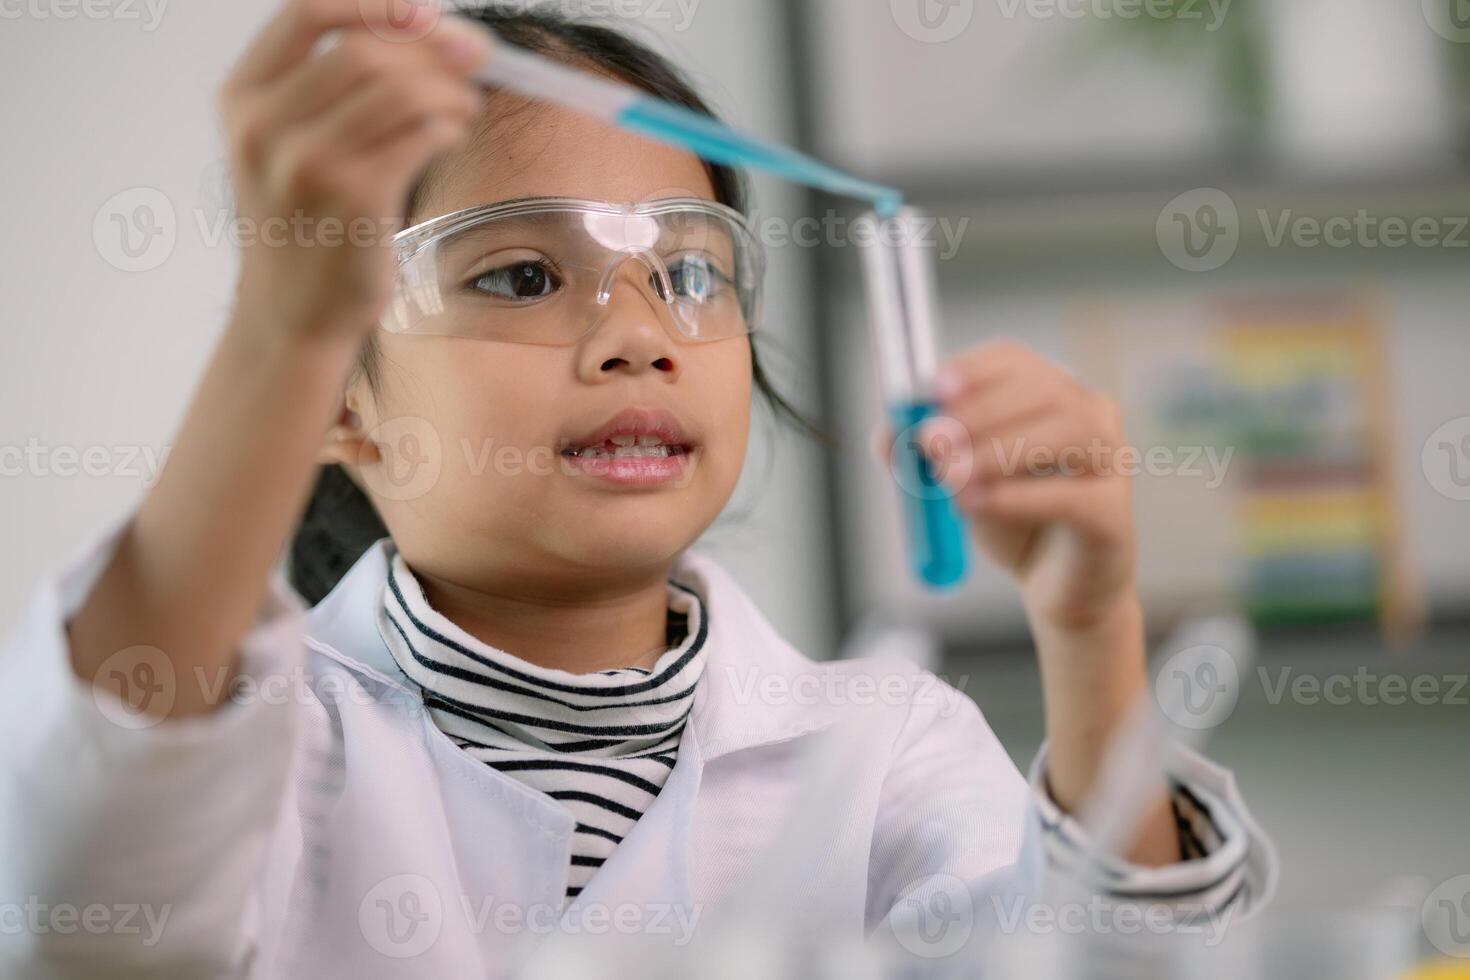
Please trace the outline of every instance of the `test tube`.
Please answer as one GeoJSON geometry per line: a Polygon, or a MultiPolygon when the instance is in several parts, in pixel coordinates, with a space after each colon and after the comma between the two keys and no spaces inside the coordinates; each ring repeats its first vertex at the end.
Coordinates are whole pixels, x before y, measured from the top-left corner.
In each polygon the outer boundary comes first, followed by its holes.
{"type": "Polygon", "coordinates": [[[911,567],[920,582],[939,590],[959,584],[968,572],[967,528],[948,488],[941,483],[933,465],[920,449],[916,433],[920,423],[938,413],[932,382],[937,368],[936,335],[937,307],[933,249],[922,244],[923,213],[911,207],[903,207],[883,218],[870,211],[857,220],[871,230],[862,248],[871,335],[885,410],[895,441],[892,458],[894,476],[899,486],[911,567]]]}

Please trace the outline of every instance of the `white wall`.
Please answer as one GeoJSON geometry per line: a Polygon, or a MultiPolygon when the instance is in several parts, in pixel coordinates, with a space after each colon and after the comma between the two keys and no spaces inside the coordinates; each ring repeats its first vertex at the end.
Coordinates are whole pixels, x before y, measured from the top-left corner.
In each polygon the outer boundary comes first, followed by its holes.
{"type": "MultiPolygon", "coordinates": [[[[208,246],[193,215],[219,213],[223,154],[211,100],[225,71],[277,4],[263,0],[203,4],[152,0],[157,20],[143,3],[107,7],[138,12],[140,20],[61,18],[55,15],[81,6],[54,4],[49,17],[22,16],[0,22],[1,129],[5,145],[5,231],[0,236],[0,304],[6,354],[0,361],[0,527],[9,561],[0,572],[0,624],[9,624],[36,576],[84,542],[103,522],[133,504],[145,492],[144,451],[157,455],[167,444],[229,308],[236,258],[229,246],[208,246]],[[120,271],[117,232],[104,212],[96,240],[93,225],[110,198],[124,191],[128,213],[143,194],[162,194],[176,214],[177,238],[165,261],[146,271],[120,271]],[[65,452],[87,453],[92,475],[58,475],[69,465],[65,452]]],[[[744,582],[781,631],[803,648],[825,654],[835,641],[823,583],[824,525],[814,491],[818,460],[790,438],[778,440],[772,479],[755,472],[737,493],[755,512],[747,524],[718,524],[703,544],[744,582]]],[[[781,42],[778,0],[693,5],[693,19],[652,22],[650,28],[734,118],[775,136],[788,135],[791,123],[780,75],[751,69],[755,54],[781,42]]],[[[803,276],[788,265],[773,276],[772,318],[800,350],[806,322],[803,276]]],[[[762,200],[778,202],[785,189],[762,186],[762,200]]],[[[765,459],[758,434],[751,467],[765,459]]]]}
{"type": "MultiPolygon", "coordinates": [[[[26,557],[0,570],[0,620],[8,622],[35,577],[142,495],[146,475],[129,468],[129,455],[142,449],[157,454],[166,444],[228,309],[235,262],[229,250],[205,246],[188,212],[214,206],[221,150],[210,100],[227,66],[268,12],[263,3],[185,4],[169,4],[155,25],[136,21],[23,17],[5,22],[0,82],[13,97],[0,103],[0,126],[5,134],[5,230],[0,239],[5,356],[0,364],[0,447],[40,446],[48,458],[15,476],[12,457],[0,482],[0,505],[7,553],[26,557]],[[142,189],[160,192],[173,204],[180,232],[169,258],[150,271],[124,272],[109,263],[93,237],[94,220],[109,197],[142,189]],[[109,476],[56,475],[56,451],[92,449],[112,460],[109,476]]],[[[110,255],[118,240],[115,234],[100,239],[110,255]]]]}

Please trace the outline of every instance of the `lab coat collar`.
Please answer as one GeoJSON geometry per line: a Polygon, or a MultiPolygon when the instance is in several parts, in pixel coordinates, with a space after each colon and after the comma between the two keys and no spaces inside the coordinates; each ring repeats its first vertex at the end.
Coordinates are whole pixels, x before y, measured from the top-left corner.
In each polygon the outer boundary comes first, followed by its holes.
{"type": "MultiPolygon", "coordinates": [[[[808,659],[793,648],[764,617],[734,579],[709,556],[687,549],[676,562],[670,577],[699,593],[705,611],[707,664],[679,752],[685,753],[692,738],[697,745],[697,758],[705,763],[731,752],[795,738],[827,728],[838,719],[834,703],[800,693],[819,691],[831,668],[808,659]]],[[[307,613],[307,645],[350,669],[417,698],[419,693],[397,667],[376,629],[375,614],[387,576],[389,539],[383,538],[370,547],[329,594],[307,613]]]]}

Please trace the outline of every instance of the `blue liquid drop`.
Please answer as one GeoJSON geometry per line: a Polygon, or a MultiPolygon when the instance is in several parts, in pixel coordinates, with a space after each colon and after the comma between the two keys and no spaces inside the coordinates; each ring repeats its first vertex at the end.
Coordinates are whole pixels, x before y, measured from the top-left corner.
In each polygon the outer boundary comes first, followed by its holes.
{"type": "Polygon", "coordinates": [[[875,211],[880,218],[887,219],[896,216],[903,206],[904,201],[902,195],[896,192],[892,192],[873,198],[875,211]]]}

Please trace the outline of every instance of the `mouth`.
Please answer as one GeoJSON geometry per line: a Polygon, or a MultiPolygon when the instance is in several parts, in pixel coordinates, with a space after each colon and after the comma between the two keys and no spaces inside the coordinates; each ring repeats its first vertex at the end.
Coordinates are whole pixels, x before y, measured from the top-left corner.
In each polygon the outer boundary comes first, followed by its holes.
{"type": "Polygon", "coordinates": [[[663,459],[676,456],[688,456],[693,447],[681,444],[668,445],[655,436],[636,436],[629,434],[618,434],[600,444],[566,449],[560,454],[568,458],[591,459],[663,459]]]}
{"type": "Polygon", "coordinates": [[[588,434],[564,440],[560,455],[579,471],[615,484],[639,486],[657,486],[683,476],[697,446],[687,435],[676,417],[667,411],[631,408],[622,411],[588,434]]]}

